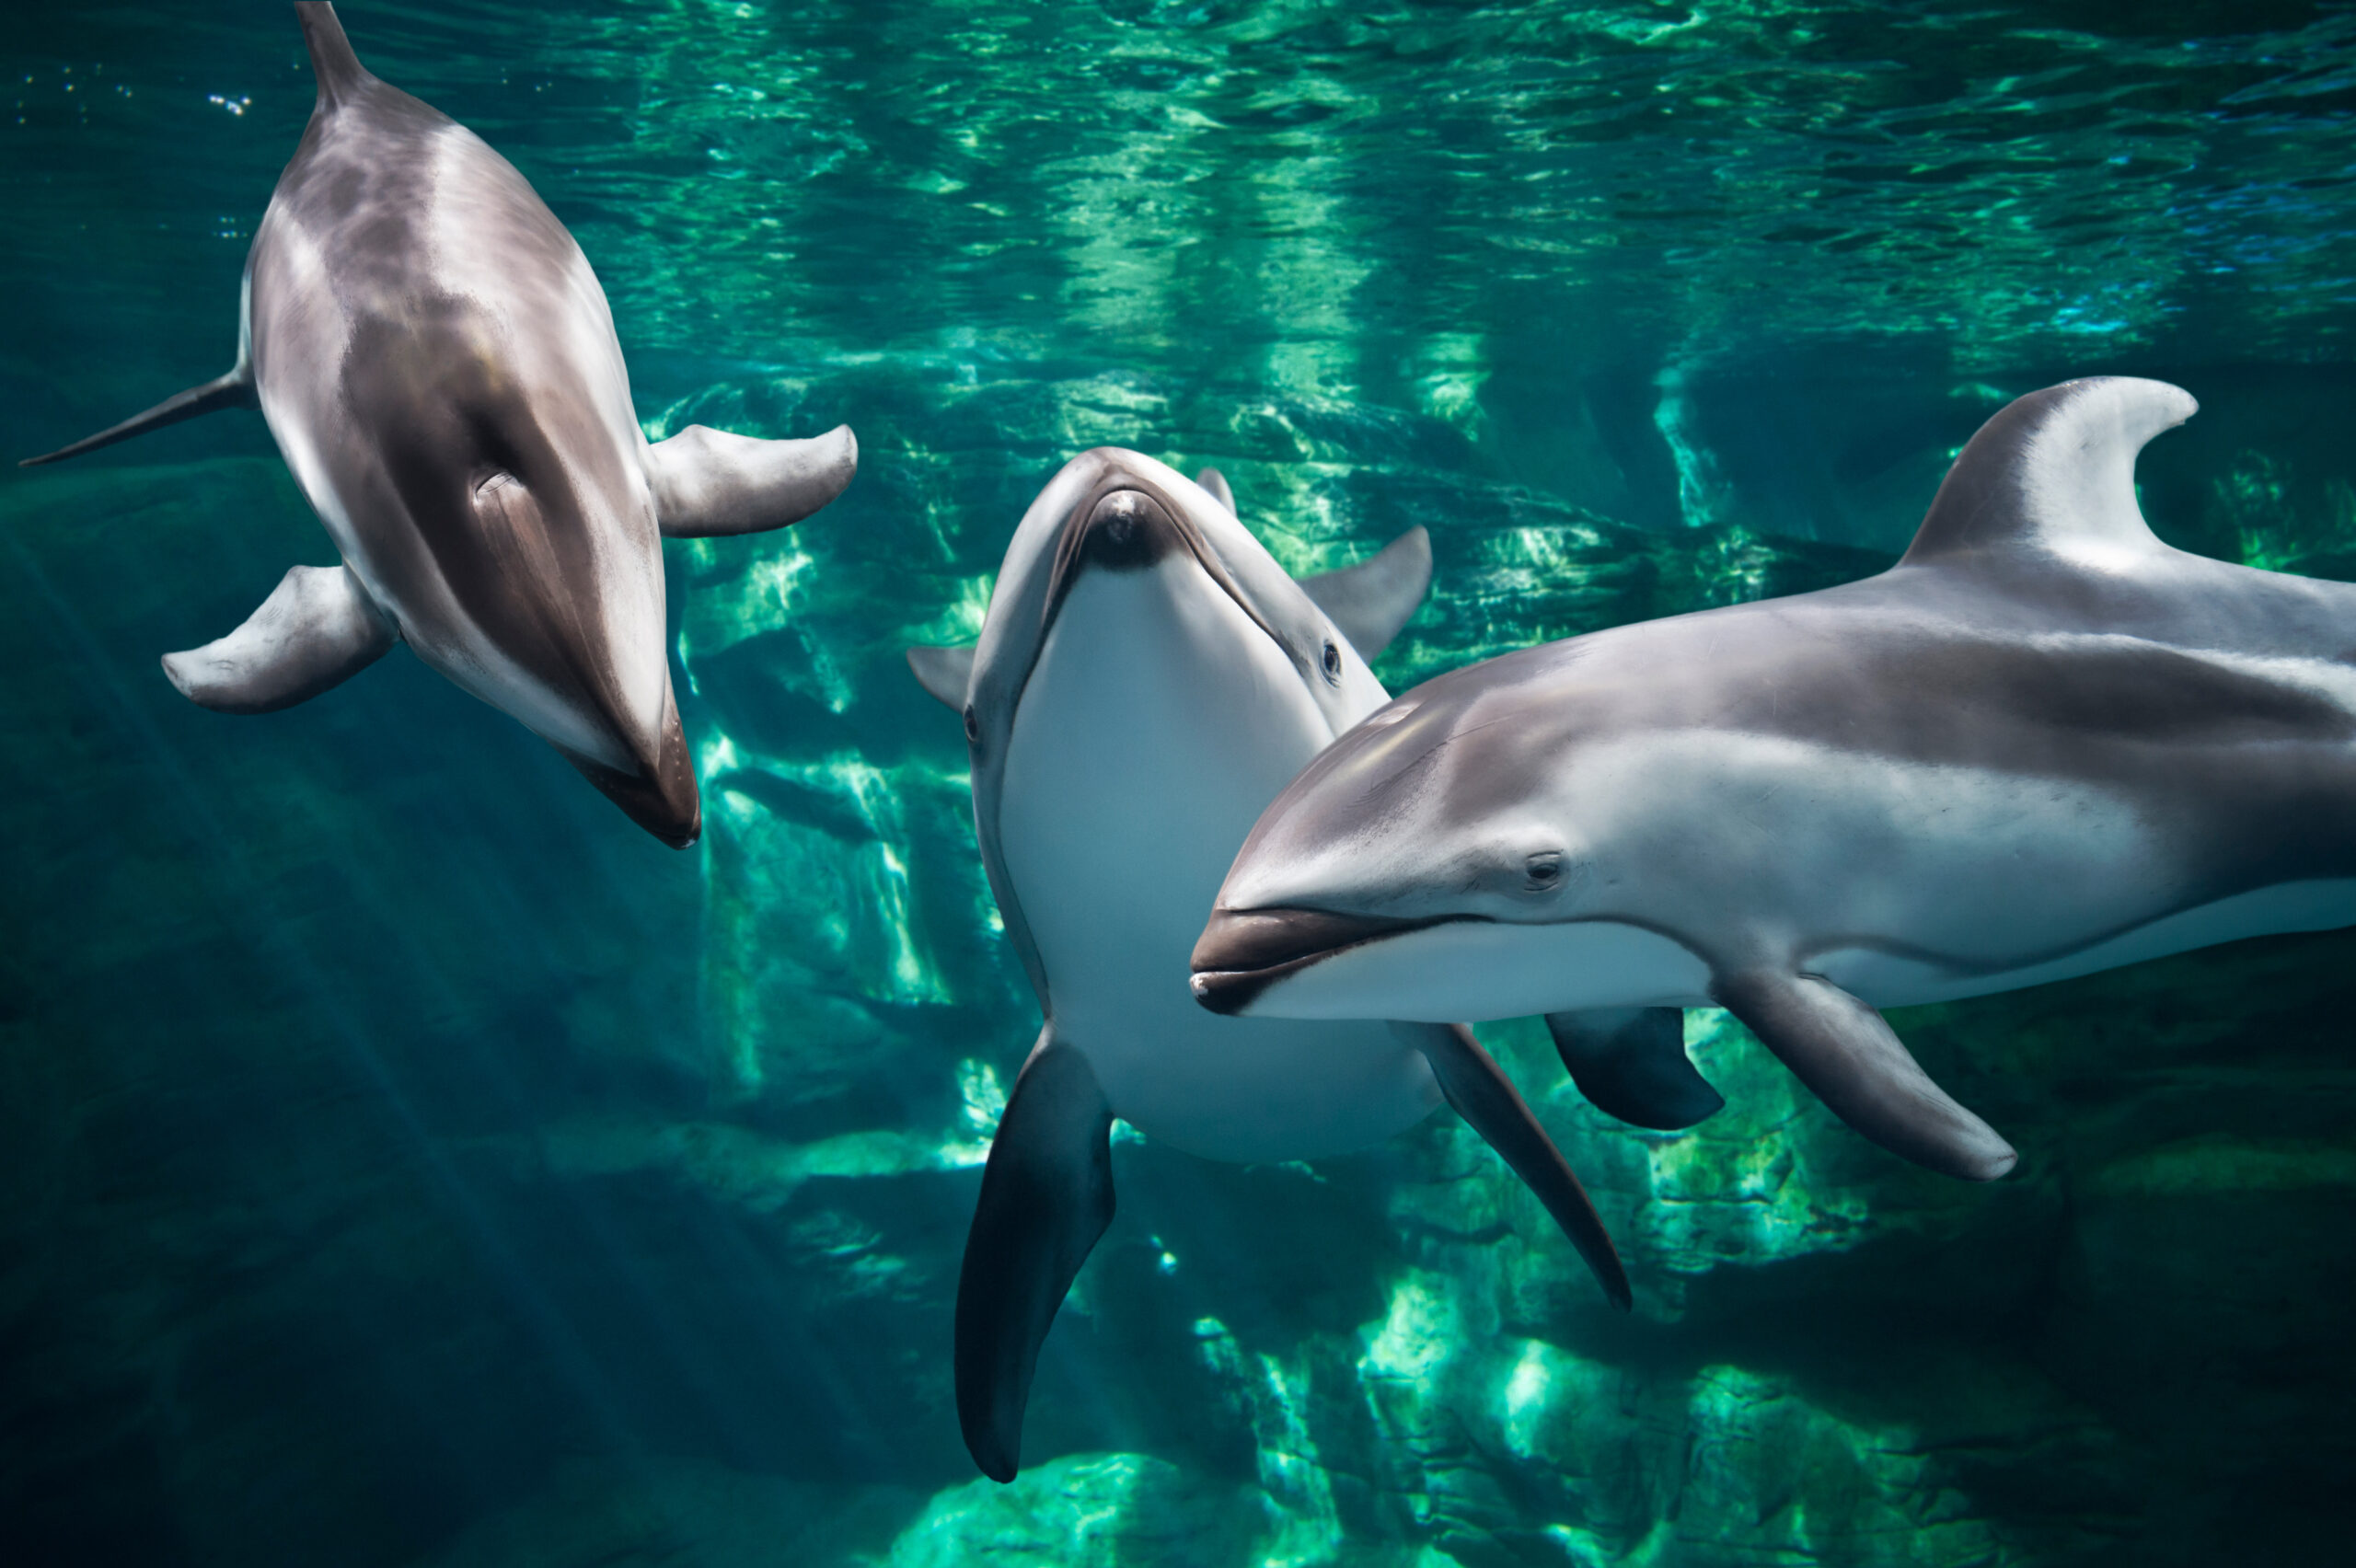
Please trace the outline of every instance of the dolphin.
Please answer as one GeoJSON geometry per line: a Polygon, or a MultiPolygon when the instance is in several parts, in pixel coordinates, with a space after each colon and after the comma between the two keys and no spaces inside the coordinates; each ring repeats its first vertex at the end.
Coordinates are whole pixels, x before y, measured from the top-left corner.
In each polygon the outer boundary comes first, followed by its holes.
{"type": "Polygon", "coordinates": [[[1677,1124],[1715,1099],[1682,1055],[1676,1009],[1724,1006],[1854,1129],[1900,1156],[1961,1178],[1993,1180],[2015,1165],[2014,1149],[1923,1074],[1877,1009],[2005,991],[2235,939],[2356,923],[2356,587],[2228,565],[2165,547],[2140,515],[2132,478],[2140,449],[2197,411],[2189,394],[2154,380],[2077,379],[2019,398],[1990,419],[1958,456],[1905,556],[1880,576],[1820,592],[1644,623],[1520,651],[1442,675],[1401,696],[1322,755],[1268,806],[1235,860],[1193,955],[1195,995],[1213,1011],[1254,1017],[1438,1019],[1548,1014],[1574,1075],[1658,1124],[1677,1124]]]}
{"type": "Polygon", "coordinates": [[[1070,460],[1037,497],[1011,538],[976,647],[910,650],[910,664],[928,691],[961,712],[969,746],[976,838],[1004,927],[1038,995],[1045,1023],[1010,1094],[987,1164],[962,1268],[955,1322],[955,1389],[963,1435],[980,1470],[1003,1483],[1016,1474],[1022,1419],[1040,1344],[1067,1289],[1114,1213],[1108,1136],[1114,1117],[1194,1155],[1234,1162],[1299,1159],[1365,1146],[1418,1123],[1445,1097],[1530,1185],[1622,1308],[1629,1289],[1611,1243],[1576,1178],[1495,1063],[1461,1024],[1226,1020],[1199,1009],[1187,993],[1187,953],[1223,873],[1257,813],[1306,761],[1387,697],[1367,665],[1419,605],[1430,579],[1429,540],[1415,529],[1359,565],[1296,583],[1237,519],[1225,481],[1212,469],[1197,483],[1136,452],[1100,447],[1070,460]]]}
{"type": "Polygon", "coordinates": [[[166,675],[193,702],[223,712],[262,713],[302,702],[353,675],[401,641],[461,688],[517,717],[656,837],[682,848],[699,837],[701,809],[669,678],[661,539],[753,533],[799,521],[839,494],[857,467],[848,427],[808,441],[760,442],[694,425],[652,446],[638,424],[607,300],[577,244],[516,170],[472,133],[363,68],[329,4],[295,5],[318,87],[314,113],[256,231],[244,272],[237,360],[230,371],[108,430],[25,464],[52,463],[223,408],[259,408],[292,472],[342,556],[339,568],[294,567],[244,625],[210,645],[164,657],[166,675]]]}

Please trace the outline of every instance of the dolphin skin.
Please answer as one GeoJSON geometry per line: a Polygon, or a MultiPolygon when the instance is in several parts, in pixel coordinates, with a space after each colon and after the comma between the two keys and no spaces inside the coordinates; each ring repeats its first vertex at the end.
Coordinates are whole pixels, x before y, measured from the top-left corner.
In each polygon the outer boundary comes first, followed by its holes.
{"type": "Polygon", "coordinates": [[[2186,392],[2151,380],[2096,377],[2024,396],[1990,419],[1958,457],[1903,559],[1881,576],[1821,592],[1625,627],[1499,656],[1431,680],[1374,714],[1317,759],[1267,808],[1232,867],[1193,956],[1195,994],[1210,1009],[1254,1017],[1487,1018],[1547,1013],[1573,1072],[1611,1109],[1676,1126],[1715,1101],[1682,1054],[1676,1009],[1725,1006],[1854,1129],[1899,1155],[1959,1177],[1992,1180],[2013,1167],[2014,1150],[1923,1075],[1877,1009],[2008,990],[2247,936],[2356,923],[2356,589],[2192,557],[2160,543],[2140,515],[2132,480],[2137,452],[2197,409],[2186,392]]]}
{"type": "Polygon", "coordinates": [[[1224,871],[1260,810],[1300,767],[1387,697],[1365,663],[1408,619],[1429,584],[1429,542],[1415,529],[1360,565],[1297,584],[1237,520],[1224,481],[1208,470],[1199,484],[1135,452],[1097,448],[1068,463],[1031,506],[1011,542],[976,648],[911,650],[910,663],[930,692],[961,712],[970,750],[976,837],[1004,925],[1035,987],[1046,1022],[1011,1091],[991,1149],[963,1263],[955,1325],[955,1388],[963,1433],[978,1467],[1001,1482],[1016,1474],[1023,1412],[1040,1345],[1071,1281],[1114,1213],[1108,1134],[1117,1115],[1154,1138],[1203,1157],[1237,1162],[1300,1159],[1362,1147],[1416,1124],[1445,1097],[1530,1184],[1621,1307],[1629,1297],[1620,1262],[1579,1184],[1511,1086],[1461,1024],[1220,1020],[1195,1006],[1187,988],[1186,955],[1224,871]]]}
{"type": "Polygon", "coordinates": [[[340,568],[294,567],[244,626],[210,645],[163,659],[167,677],[197,704],[232,713],[272,711],[318,696],[406,640],[432,668],[527,725],[657,838],[684,848],[699,836],[701,809],[667,670],[661,537],[745,534],[794,523],[832,501],[856,470],[856,445],[847,427],[809,441],[761,442],[695,426],[651,446],[637,422],[607,302],[582,251],[519,173],[470,132],[364,69],[329,4],[295,5],[318,86],[314,113],[257,229],[245,269],[237,363],[226,375],[29,465],[57,461],[217,409],[259,407],[286,462],[342,556],[340,568]]]}

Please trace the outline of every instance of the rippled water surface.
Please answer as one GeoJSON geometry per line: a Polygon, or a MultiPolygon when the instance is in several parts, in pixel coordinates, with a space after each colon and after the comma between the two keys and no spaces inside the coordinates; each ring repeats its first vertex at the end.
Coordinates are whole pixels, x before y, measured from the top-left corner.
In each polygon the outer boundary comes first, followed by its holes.
{"type": "MultiPolygon", "coordinates": [[[[2014,1179],[1970,1191],[1899,1167],[1835,1124],[1734,1023],[1696,1011],[1687,1043],[1731,1104],[1692,1135],[1637,1134],[1587,1109],[1529,1020],[1484,1030],[1590,1185],[1631,1265],[1637,1311],[1610,1314],[1532,1200],[1448,1113],[1374,1151],[1309,1166],[1220,1168],[1133,1137],[1114,1150],[1122,1210],[1046,1347],[1018,1484],[978,1480],[959,1441],[948,1385],[949,1310],[981,1156],[1038,1018],[976,861],[959,727],[907,679],[902,649],[971,637],[1014,521],[1067,456],[1108,443],[1230,476],[1246,522],[1298,573],[1344,564],[1421,524],[1438,559],[1434,598],[1376,668],[1392,687],[1542,639],[1864,576],[1901,549],[1955,450],[2005,398],[2077,374],[2160,375],[2204,405],[2140,467],[2144,510],[2171,542],[2274,570],[2356,575],[2356,6],[2276,0],[2017,4],[656,4],[592,10],[353,2],[341,15],[364,62],[504,152],[577,236],[608,293],[650,433],[699,421],[769,437],[854,425],[862,468],[843,500],[791,533],[667,547],[676,678],[706,799],[705,842],[676,855],[637,832],[532,737],[401,654],[286,714],[231,720],[184,704],[154,663],[236,626],[289,565],[333,557],[256,417],[213,417],[0,489],[0,646],[8,863],[0,963],[0,1562],[487,1568],[815,1563],[1833,1565],[2325,1562],[2344,1552],[2356,1115],[2343,937],[2265,941],[1900,1019],[1924,1062],[2023,1150],[2014,1179]]],[[[0,426],[18,454],[55,447],[227,367],[244,252],[314,94],[285,6],[17,7],[2,19],[0,426]]]]}

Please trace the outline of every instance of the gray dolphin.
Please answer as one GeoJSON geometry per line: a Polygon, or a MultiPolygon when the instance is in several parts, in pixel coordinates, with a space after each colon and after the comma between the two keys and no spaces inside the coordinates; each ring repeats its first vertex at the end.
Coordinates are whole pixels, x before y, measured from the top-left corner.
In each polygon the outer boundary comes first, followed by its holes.
{"type": "Polygon", "coordinates": [[[2243,937],[2356,923],[2356,589],[2199,559],[2161,544],[2139,514],[2132,469],[2141,446],[2196,411],[2188,393],[2151,380],[2097,377],[2022,397],[1986,422],[1954,464],[1907,554],[1885,574],[1827,591],[1616,628],[1475,663],[1405,693],[1322,755],[1268,807],[1233,865],[1194,955],[1195,994],[1208,1009],[1254,1016],[1443,1018],[1550,1014],[1575,1075],[1667,1125],[1708,1108],[1669,1009],[1724,1005],[1854,1128],[1898,1154],[1958,1176],[1992,1180],[2015,1164],[2013,1149],[1924,1076],[1876,1009],[1999,992],[2243,937]]]}
{"type": "Polygon", "coordinates": [[[1015,1475],[1023,1412],[1040,1344],[1066,1291],[1114,1212],[1108,1139],[1114,1117],[1195,1155],[1239,1162],[1307,1158],[1364,1146],[1416,1124],[1445,1096],[1532,1187],[1621,1307],[1629,1289],[1611,1242],[1576,1180],[1498,1068],[1461,1024],[1227,1020],[1195,1008],[1187,990],[1186,954],[1227,866],[1260,809],[1318,751],[1387,698],[1360,654],[1379,651],[1415,610],[1429,582],[1429,542],[1418,528],[1357,566],[1297,584],[1242,526],[1215,470],[1199,484],[1138,453],[1102,447],[1071,460],[1032,504],[1010,544],[976,648],[911,650],[910,663],[929,691],[962,712],[970,752],[976,834],[990,887],[1046,1017],[998,1125],[964,1256],[955,1323],[955,1387],[964,1440],[980,1469],[1001,1482],[1015,1475]]]}
{"type": "Polygon", "coordinates": [[[341,683],[405,640],[429,665],[544,737],[644,828],[678,847],[699,836],[700,804],[670,684],[660,538],[748,533],[794,523],[831,501],[853,476],[857,447],[847,427],[806,442],[759,442],[696,426],[650,446],[634,416],[625,366],[604,293],[576,243],[515,169],[468,130],[366,72],[328,4],[295,5],[318,86],[315,111],[255,233],[245,272],[236,367],[129,421],[27,464],[52,463],[218,409],[259,407],[293,473],[342,555],[341,568],[294,567],[244,626],[210,645],[164,658],[166,674],[191,700],[225,712],[255,713],[290,707],[341,683]]]}

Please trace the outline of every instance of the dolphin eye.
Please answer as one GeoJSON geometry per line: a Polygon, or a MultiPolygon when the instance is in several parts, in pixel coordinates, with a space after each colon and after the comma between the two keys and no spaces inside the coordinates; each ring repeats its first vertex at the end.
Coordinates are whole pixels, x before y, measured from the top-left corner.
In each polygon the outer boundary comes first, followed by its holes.
{"type": "Polygon", "coordinates": [[[1527,885],[1531,891],[1550,891],[1562,883],[1564,870],[1563,857],[1559,851],[1542,851],[1530,856],[1525,864],[1527,885]]]}
{"type": "Polygon", "coordinates": [[[1322,662],[1324,675],[1331,682],[1338,683],[1342,669],[1342,660],[1336,644],[1330,640],[1323,644],[1322,662]]]}
{"type": "Polygon", "coordinates": [[[979,745],[982,739],[981,728],[976,709],[969,702],[963,710],[963,723],[964,733],[970,744],[979,745]]]}

